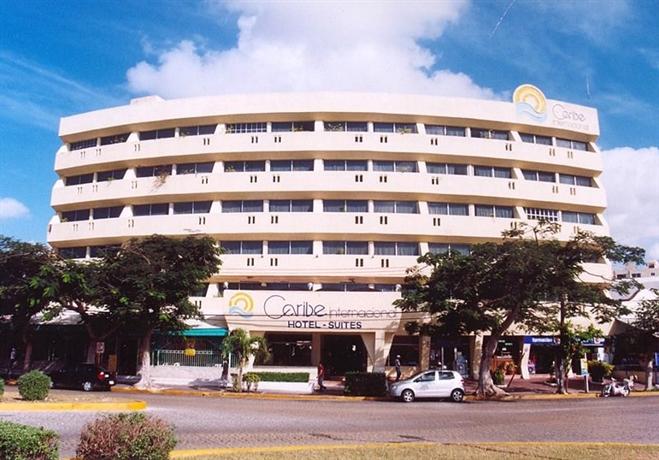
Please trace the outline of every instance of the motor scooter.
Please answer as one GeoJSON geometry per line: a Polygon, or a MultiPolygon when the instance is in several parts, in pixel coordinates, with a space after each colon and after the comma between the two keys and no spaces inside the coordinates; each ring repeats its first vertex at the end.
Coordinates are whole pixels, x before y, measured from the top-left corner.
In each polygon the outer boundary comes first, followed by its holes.
{"type": "Polygon", "coordinates": [[[632,377],[623,379],[622,383],[618,381],[612,377],[611,382],[603,386],[600,396],[602,397],[619,396],[627,397],[631,392],[634,386],[635,376],[630,376],[632,377]]]}

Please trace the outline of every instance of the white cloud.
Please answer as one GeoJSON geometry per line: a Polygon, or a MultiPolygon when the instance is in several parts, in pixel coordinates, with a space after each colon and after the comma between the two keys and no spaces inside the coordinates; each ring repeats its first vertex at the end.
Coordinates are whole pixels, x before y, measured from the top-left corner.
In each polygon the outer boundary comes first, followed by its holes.
{"type": "MultiPolygon", "coordinates": [[[[448,25],[455,24],[467,7],[467,0],[437,2],[261,2],[232,2],[224,7],[238,15],[238,38],[236,46],[224,49],[213,49],[197,41],[186,40],[160,53],[155,64],[142,61],[127,71],[129,89],[136,93],[157,94],[167,98],[211,94],[284,91],[344,90],[349,91],[385,91],[487,98],[498,97],[491,89],[480,87],[467,75],[436,67],[438,56],[420,43],[438,38],[448,25]]],[[[226,15],[226,10],[212,3],[211,10],[226,15]]]]}
{"type": "Polygon", "coordinates": [[[602,152],[604,163],[604,171],[603,180],[606,188],[608,200],[607,219],[610,226],[612,236],[622,243],[643,246],[646,250],[649,258],[659,259],[659,180],[657,174],[659,170],[659,146],[637,149],[626,147],[616,148],[602,152]]]}
{"type": "Polygon", "coordinates": [[[24,204],[17,200],[13,198],[9,197],[0,197],[0,220],[17,218],[24,217],[29,215],[29,210],[24,204]]]}

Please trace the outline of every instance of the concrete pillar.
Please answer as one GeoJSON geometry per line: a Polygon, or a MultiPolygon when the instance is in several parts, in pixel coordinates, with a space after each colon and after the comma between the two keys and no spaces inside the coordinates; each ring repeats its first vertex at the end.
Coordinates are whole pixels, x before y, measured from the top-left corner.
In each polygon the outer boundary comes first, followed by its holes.
{"type": "Polygon", "coordinates": [[[374,365],[376,356],[375,355],[375,333],[361,333],[360,335],[367,351],[368,356],[367,363],[367,372],[374,372],[374,365]]]}
{"type": "Polygon", "coordinates": [[[419,370],[424,370],[430,368],[430,359],[431,339],[429,336],[425,336],[421,335],[419,338],[419,370]]]}
{"type": "Polygon", "coordinates": [[[393,333],[386,333],[383,331],[376,331],[374,341],[374,349],[373,372],[384,372],[387,358],[389,355],[394,335],[393,333]]]}
{"type": "Polygon", "coordinates": [[[483,342],[483,334],[477,334],[470,337],[470,375],[472,379],[478,379],[481,359],[482,350],[483,342]]]}
{"type": "Polygon", "coordinates": [[[521,379],[529,379],[530,377],[528,366],[531,348],[531,343],[523,343],[522,347],[520,364],[521,370],[520,368],[521,379]]]}
{"type": "Polygon", "coordinates": [[[313,366],[317,366],[321,360],[321,333],[312,333],[312,338],[311,359],[311,363],[313,366]]]}
{"type": "MultiPolygon", "coordinates": [[[[262,337],[266,334],[265,333],[264,331],[246,331],[249,336],[252,337],[262,337]]],[[[249,358],[248,363],[245,369],[246,370],[252,370],[254,366],[255,356],[256,355],[250,355],[249,358]]]]}

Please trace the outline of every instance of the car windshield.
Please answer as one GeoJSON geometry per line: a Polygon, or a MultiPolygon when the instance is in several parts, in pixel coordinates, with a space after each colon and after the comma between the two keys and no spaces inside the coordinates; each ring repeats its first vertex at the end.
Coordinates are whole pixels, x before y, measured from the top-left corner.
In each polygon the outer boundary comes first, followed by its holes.
{"type": "Polygon", "coordinates": [[[415,382],[434,381],[435,379],[435,373],[436,372],[433,371],[429,372],[424,372],[420,374],[416,377],[414,379],[415,382]]]}

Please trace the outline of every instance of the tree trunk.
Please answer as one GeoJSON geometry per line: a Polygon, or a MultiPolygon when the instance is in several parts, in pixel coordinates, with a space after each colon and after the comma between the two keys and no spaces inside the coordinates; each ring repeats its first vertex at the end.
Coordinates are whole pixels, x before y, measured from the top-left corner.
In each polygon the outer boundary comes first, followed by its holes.
{"type": "Polygon", "coordinates": [[[26,339],[25,341],[23,365],[23,372],[28,372],[30,369],[33,346],[32,342],[30,339],[26,339]]]}
{"type": "Polygon", "coordinates": [[[558,354],[557,352],[555,367],[555,372],[557,383],[557,394],[568,394],[567,381],[567,373],[565,369],[565,361],[563,358],[563,354],[560,348],[558,354]]]}
{"type": "Polygon", "coordinates": [[[653,380],[654,373],[653,366],[653,355],[654,354],[650,353],[648,358],[646,361],[645,371],[646,377],[646,382],[645,391],[649,391],[654,389],[653,380]]]}
{"type": "Polygon", "coordinates": [[[150,330],[145,333],[141,340],[140,347],[140,365],[137,373],[141,376],[141,380],[134,386],[141,389],[150,389],[152,385],[150,367],[151,369],[150,360],[150,348],[153,330],[150,330]]]}
{"type": "Polygon", "coordinates": [[[482,355],[479,370],[479,383],[477,391],[477,397],[480,399],[494,398],[506,396],[506,392],[494,384],[490,371],[492,361],[501,333],[493,333],[484,342],[482,350],[482,355]]]}
{"type": "Polygon", "coordinates": [[[89,363],[95,363],[96,361],[96,340],[91,338],[89,338],[89,340],[87,350],[86,362],[89,363]]]}
{"type": "Polygon", "coordinates": [[[238,374],[237,378],[239,383],[235,386],[238,390],[238,392],[242,392],[243,384],[243,370],[244,364],[242,359],[240,360],[239,361],[238,374]]]}

